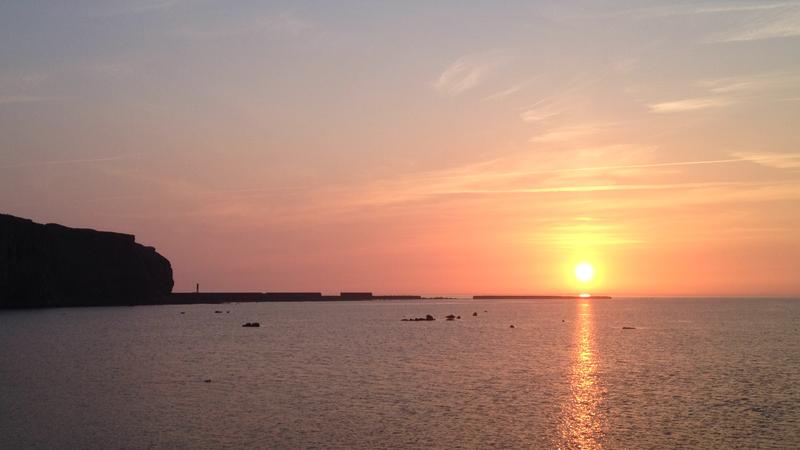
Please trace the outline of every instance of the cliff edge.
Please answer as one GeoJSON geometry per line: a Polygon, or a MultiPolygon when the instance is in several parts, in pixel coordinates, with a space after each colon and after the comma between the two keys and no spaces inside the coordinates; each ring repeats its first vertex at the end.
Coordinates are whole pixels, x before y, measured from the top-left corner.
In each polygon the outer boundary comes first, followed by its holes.
{"type": "Polygon", "coordinates": [[[133,235],[84,229],[76,229],[54,224],[45,225],[9,215],[0,214],[0,308],[133,305],[138,304],[158,304],[167,301],[173,286],[171,263],[152,248],[137,244],[133,235]]]}

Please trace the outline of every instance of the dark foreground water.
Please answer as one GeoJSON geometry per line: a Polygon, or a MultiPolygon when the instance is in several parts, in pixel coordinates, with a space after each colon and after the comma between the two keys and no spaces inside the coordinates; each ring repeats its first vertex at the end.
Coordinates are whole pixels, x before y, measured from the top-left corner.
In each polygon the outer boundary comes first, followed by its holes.
{"type": "Polygon", "coordinates": [[[282,303],[33,310],[0,313],[0,448],[400,448],[404,447],[531,448],[800,448],[800,301],[767,299],[617,299],[613,300],[494,301],[403,301],[320,303],[282,303]],[[436,322],[401,322],[400,318],[434,314],[436,322]],[[262,328],[241,328],[247,321],[261,321],[262,328]],[[448,313],[462,315],[462,320],[444,321],[448,313]]]}

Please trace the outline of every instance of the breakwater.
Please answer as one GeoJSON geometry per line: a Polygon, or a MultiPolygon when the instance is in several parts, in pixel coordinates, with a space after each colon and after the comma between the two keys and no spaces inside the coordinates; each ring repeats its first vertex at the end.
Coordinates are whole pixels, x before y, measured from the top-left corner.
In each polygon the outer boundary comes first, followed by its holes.
{"type": "Polygon", "coordinates": [[[421,295],[375,295],[370,292],[343,292],[338,295],[324,295],[320,292],[190,292],[186,293],[173,293],[166,303],[179,304],[186,304],[205,303],[209,304],[235,302],[297,302],[320,301],[357,301],[380,300],[408,300],[423,299],[421,295]]]}

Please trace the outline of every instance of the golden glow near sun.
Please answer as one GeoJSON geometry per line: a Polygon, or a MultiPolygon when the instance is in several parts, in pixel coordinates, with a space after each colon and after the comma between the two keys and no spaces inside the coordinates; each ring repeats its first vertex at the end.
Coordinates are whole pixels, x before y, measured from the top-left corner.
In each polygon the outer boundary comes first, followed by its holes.
{"type": "Polygon", "coordinates": [[[575,268],[575,275],[578,280],[582,283],[587,283],[591,281],[594,277],[594,268],[590,263],[586,262],[580,262],[575,268]]]}

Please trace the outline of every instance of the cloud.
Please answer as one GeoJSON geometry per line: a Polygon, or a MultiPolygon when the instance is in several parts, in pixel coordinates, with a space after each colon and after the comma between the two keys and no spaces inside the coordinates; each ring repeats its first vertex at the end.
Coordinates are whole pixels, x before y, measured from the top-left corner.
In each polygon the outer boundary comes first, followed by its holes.
{"type": "Polygon", "coordinates": [[[695,111],[713,108],[718,108],[730,105],[734,102],[731,99],[723,97],[702,97],[657,103],[648,105],[649,109],[653,112],[658,113],[671,113],[695,111]]]}
{"type": "Polygon", "coordinates": [[[613,11],[595,15],[596,17],[607,18],[655,19],[669,18],[687,16],[718,15],[747,15],[774,11],[793,6],[793,4],[784,2],[778,3],[769,3],[763,2],[746,4],[746,3],[733,4],[718,2],[689,2],[681,3],[673,2],[664,6],[658,6],[635,8],[613,11]]]}
{"type": "Polygon", "coordinates": [[[527,109],[520,114],[520,117],[523,122],[532,123],[542,122],[557,116],[563,112],[562,108],[558,108],[551,105],[543,106],[537,106],[535,105],[527,109]]]}
{"type": "Polygon", "coordinates": [[[490,53],[472,54],[463,56],[447,67],[439,76],[433,84],[434,89],[442,95],[455,96],[463,93],[475,88],[481,84],[490,73],[503,63],[506,58],[499,52],[488,52],[490,53]]]}
{"type": "Polygon", "coordinates": [[[31,167],[54,166],[92,163],[113,162],[130,159],[138,156],[140,154],[130,154],[106,157],[79,159],[61,160],[37,161],[33,161],[17,163],[14,164],[0,165],[0,169],[11,169],[31,167]]]}
{"type": "Polygon", "coordinates": [[[182,0],[138,0],[136,1],[127,1],[117,5],[111,4],[110,8],[106,2],[103,8],[90,12],[89,17],[94,18],[109,18],[121,16],[144,14],[156,12],[170,9],[182,2],[182,0]]]}
{"type": "Polygon", "coordinates": [[[764,99],[764,92],[771,91],[775,93],[781,90],[794,89],[800,81],[800,76],[795,72],[776,72],[702,80],[695,82],[693,86],[705,89],[707,95],[693,98],[648,104],[647,107],[654,113],[670,113],[694,111],[728,106],[752,99],[764,99]]]}
{"type": "Polygon", "coordinates": [[[627,17],[637,19],[648,19],[677,18],[683,16],[726,16],[724,20],[733,22],[732,29],[714,34],[703,40],[708,43],[741,42],[800,36],[800,5],[796,2],[762,2],[740,3],[706,2],[702,3],[694,2],[688,2],[683,4],[624,10],[601,15],[607,17],[627,17]]]}
{"type": "MultiPolygon", "coordinates": [[[[611,122],[604,124],[586,124],[571,126],[565,126],[552,129],[537,135],[530,139],[531,142],[546,143],[570,141],[577,139],[595,135],[614,128],[619,125],[611,122]]],[[[545,116],[536,120],[544,120],[545,116]]]]}
{"type": "Polygon", "coordinates": [[[484,101],[488,101],[499,100],[507,97],[519,92],[527,83],[522,83],[511,87],[488,95],[483,98],[484,101]]]}
{"type": "Polygon", "coordinates": [[[0,96],[0,104],[15,104],[34,103],[49,102],[58,101],[62,101],[67,99],[67,97],[53,96],[35,96],[18,95],[14,96],[0,96]]]}
{"type": "Polygon", "coordinates": [[[315,24],[311,21],[287,12],[261,17],[253,17],[243,21],[237,21],[233,23],[198,26],[185,26],[174,30],[174,34],[187,39],[210,39],[240,36],[262,32],[268,32],[278,36],[296,37],[315,28],[315,24]]]}
{"type": "Polygon", "coordinates": [[[793,169],[800,168],[800,153],[782,153],[760,152],[737,152],[732,155],[743,161],[747,161],[756,163],[766,167],[781,169],[793,169]]]}
{"type": "Polygon", "coordinates": [[[725,164],[735,164],[750,161],[738,155],[729,158],[635,163],[646,153],[636,148],[612,146],[591,150],[583,149],[567,153],[561,152],[551,155],[556,159],[549,159],[544,155],[539,155],[532,161],[527,153],[518,154],[519,158],[508,157],[452,168],[422,173],[416,173],[365,184],[351,191],[344,191],[330,204],[341,203],[360,206],[380,206],[422,202],[449,197],[502,195],[577,193],[641,191],[662,191],[666,190],[722,188],[748,185],[737,181],[674,182],[674,174],[658,178],[659,169],[725,164]],[[598,161],[617,160],[619,164],[592,165],[580,166],[575,164],[586,158],[598,161]],[[630,157],[636,158],[629,164],[630,157]],[[519,168],[532,167],[526,170],[519,168]]]}
{"type": "Polygon", "coordinates": [[[717,94],[723,94],[740,93],[780,88],[787,88],[794,89],[800,82],[800,74],[792,72],[780,72],[776,73],[766,73],[743,76],[718,78],[696,82],[697,86],[706,88],[709,92],[717,94]]]}
{"type": "Polygon", "coordinates": [[[758,13],[749,15],[748,20],[733,30],[712,36],[708,41],[719,43],[742,42],[781,38],[787,38],[800,36],[800,4],[783,4],[774,6],[768,10],[762,10],[758,13]]]}

